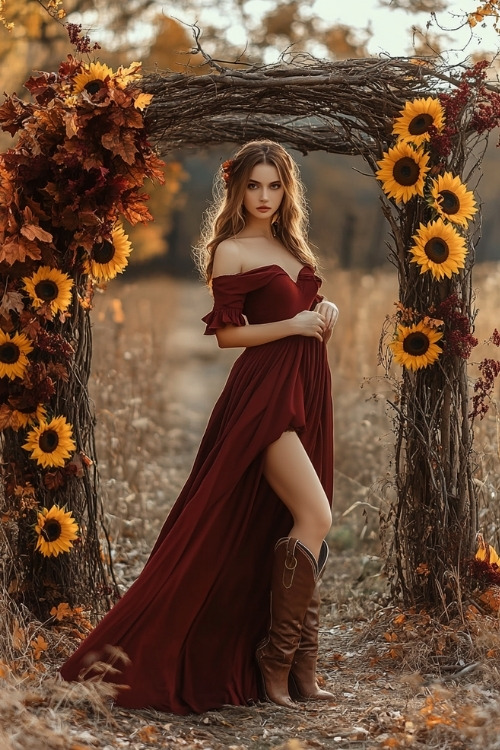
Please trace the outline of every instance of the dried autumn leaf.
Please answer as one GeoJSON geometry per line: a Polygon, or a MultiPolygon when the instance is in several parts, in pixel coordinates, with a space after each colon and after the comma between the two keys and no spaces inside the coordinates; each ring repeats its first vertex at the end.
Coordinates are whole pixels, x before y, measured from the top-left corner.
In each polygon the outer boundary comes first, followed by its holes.
{"type": "Polygon", "coordinates": [[[43,479],[44,484],[48,489],[52,490],[56,490],[64,486],[66,480],[63,473],[59,470],[54,471],[46,473],[43,479]]]}
{"type": "Polygon", "coordinates": [[[7,404],[2,404],[0,407],[0,431],[10,428],[18,430],[20,425],[18,419],[13,411],[9,407],[7,404]]]}
{"type": "Polygon", "coordinates": [[[138,150],[135,144],[135,137],[134,133],[123,131],[122,132],[114,130],[103,135],[101,139],[102,145],[116,156],[120,156],[128,164],[133,164],[135,160],[135,156],[138,150]]]}
{"type": "Polygon", "coordinates": [[[40,658],[42,653],[48,649],[49,645],[47,641],[43,638],[40,634],[36,639],[32,640],[29,647],[33,650],[33,657],[37,662],[40,658]]]}
{"type": "Polygon", "coordinates": [[[70,139],[76,135],[77,135],[79,129],[78,122],[78,116],[74,113],[67,113],[65,117],[65,121],[66,133],[67,138],[70,139]]]}
{"type": "Polygon", "coordinates": [[[393,737],[389,737],[384,740],[383,741],[381,745],[382,748],[397,748],[401,747],[401,743],[400,742],[397,738],[393,737]]]}
{"type": "Polygon", "coordinates": [[[50,362],[47,366],[47,373],[52,376],[56,379],[64,382],[68,382],[69,375],[67,367],[61,363],[50,362]]]}
{"type": "Polygon", "coordinates": [[[134,107],[137,109],[142,110],[149,105],[154,95],[145,93],[141,93],[135,98],[134,103],[134,107]]]}
{"type": "Polygon", "coordinates": [[[394,642],[398,640],[398,637],[396,633],[385,632],[384,635],[384,639],[388,642],[394,642]]]}
{"type": "Polygon", "coordinates": [[[427,577],[430,573],[430,571],[429,567],[427,563],[420,563],[416,569],[415,570],[416,573],[427,577]]]}
{"type": "Polygon", "coordinates": [[[34,260],[41,260],[41,252],[39,247],[35,244],[31,242],[26,238],[22,236],[13,237],[3,244],[0,250],[0,262],[3,261],[12,266],[16,261],[25,262],[26,258],[28,257],[34,260]]]}
{"type": "Polygon", "coordinates": [[[18,651],[22,650],[26,642],[26,634],[24,629],[20,627],[18,620],[16,619],[14,623],[12,635],[12,647],[18,651]]]}
{"type": "Polygon", "coordinates": [[[31,339],[35,339],[37,335],[41,328],[41,324],[35,315],[30,311],[25,310],[21,315],[21,332],[23,333],[31,339]]]}
{"type": "Polygon", "coordinates": [[[492,612],[500,612],[500,587],[493,585],[487,588],[481,595],[479,599],[489,607],[492,612]]]}
{"type": "Polygon", "coordinates": [[[148,726],[141,727],[137,733],[140,740],[143,742],[155,743],[158,742],[159,737],[159,733],[157,727],[153,725],[146,725],[148,726]]]}
{"type": "Polygon", "coordinates": [[[6,291],[3,295],[0,304],[0,315],[8,315],[9,311],[13,310],[15,312],[20,313],[24,310],[24,305],[23,298],[20,292],[12,291],[6,291]]]}
{"type": "Polygon", "coordinates": [[[20,231],[22,235],[31,241],[38,240],[42,242],[52,242],[53,238],[52,234],[51,234],[38,225],[32,224],[26,224],[21,227],[20,231]]]}
{"type": "Polygon", "coordinates": [[[50,611],[50,613],[57,621],[61,621],[69,617],[73,614],[73,610],[68,603],[62,601],[57,607],[53,607],[50,611]]]}
{"type": "Polygon", "coordinates": [[[141,196],[128,197],[123,200],[121,212],[126,219],[133,225],[137,224],[139,222],[146,222],[152,219],[152,216],[144,203],[150,196],[145,195],[139,195],[141,196]]]}

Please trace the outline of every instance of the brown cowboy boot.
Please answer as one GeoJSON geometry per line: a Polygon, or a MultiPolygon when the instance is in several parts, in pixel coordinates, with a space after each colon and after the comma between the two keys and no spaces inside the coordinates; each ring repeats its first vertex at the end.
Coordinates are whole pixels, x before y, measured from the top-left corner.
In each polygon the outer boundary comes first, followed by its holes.
{"type": "Polygon", "coordinates": [[[262,679],[265,698],[279,705],[291,708],[297,707],[290,698],[288,690],[288,682],[291,665],[300,640],[302,625],[317,579],[317,564],[313,555],[299,540],[288,537],[279,540],[276,545],[271,584],[271,621],[268,636],[257,648],[256,655],[262,679]]]}
{"type": "Polygon", "coordinates": [[[302,627],[300,643],[295,653],[290,673],[290,686],[293,697],[302,700],[331,700],[335,696],[330,692],[319,688],[316,675],[320,601],[319,581],[325,569],[328,556],[328,546],[323,540],[319,558],[317,579],[312,598],[306,611],[302,627]]]}

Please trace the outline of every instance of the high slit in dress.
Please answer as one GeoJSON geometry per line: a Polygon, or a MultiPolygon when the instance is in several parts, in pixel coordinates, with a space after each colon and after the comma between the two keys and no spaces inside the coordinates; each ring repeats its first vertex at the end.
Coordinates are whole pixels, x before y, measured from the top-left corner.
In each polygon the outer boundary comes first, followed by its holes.
{"type": "MultiPolygon", "coordinates": [[[[269,593],[274,543],[290,531],[293,518],[263,477],[264,450],[287,430],[296,430],[331,502],[333,487],[333,424],[330,377],[325,344],[316,338],[296,335],[245,349],[234,364],[210,418],[187,482],[168,516],[146,566],[134,584],[102,620],[60,670],[64,680],[74,680],[97,659],[107,660],[107,645],[119,646],[131,660],[118,676],[105,678],[126,687],[120,688],[115,702],[123,707],[140,708],[149,707],[178,714],[199,713],[228,704],[246,705],[259,699],[255,648],[267,631],[269,615],[269,593]]],[[[303,267],[295,281],[280,267],[274,264],[236,274],[216,277],[213,281],[214,308],[204,319],[208,335],[224,325],[258,324],[291,318],[301,311],[311,309],[323,298],[318,293],[321,281],[310,266],[303,267]]]]}

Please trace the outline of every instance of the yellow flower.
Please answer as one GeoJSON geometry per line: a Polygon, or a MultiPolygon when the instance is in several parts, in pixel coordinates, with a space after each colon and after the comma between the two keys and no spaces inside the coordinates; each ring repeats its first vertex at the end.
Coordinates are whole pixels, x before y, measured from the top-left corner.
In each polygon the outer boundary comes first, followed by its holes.
{"type": "Polygon", "coordinates": [[[111,240],[105,240],[101,243],[97,245],[91,250],[90,259],[87,265],[87,272],[100,281],[108,281],[114,278],[118,273],[122,273],[128,263],[128,257],[131,251],[131,244],[124,230],[122,225],[119,221],[111,232],[111,240]]]}
{"type": "Polygon", "coordinates": [[[71,302],[71,292],[73,285],[73,281],[67,274],[49,266],[42,266],[30,277],[24,277],[23,281],[26,291],[31,298],[33,307],[38,308],[47,303],[53,316],[58,312],[63,312],[67,309],[71,302]]]}
{"type": "Polygon", "coordinates": [[[33,346],[24,334],[15,333],[11,336],[0,329],[0,377],[6,377],[13,381],[16,377],[23,378],[28,364],[27,355],[33,351],[33,346]]]}
{"type": "Polygon", "coordinates": [[[410,250],[413,256],[411,263],[418,263],[421,267],[421,274],[429,270],[436,279],[442,279],[445,275],[449,278],[465,266],[465,258],[467,251],[464,239],[453,226],[439,219],[426,225],[421,223],[417,232],[413,237],[415,244],[410,250]]]}
{"type": "Polygon", "coordinates": [[[395,119],[393,130],[393,134],[397,135],[399,141],[412,142],[417,146],[429,140],[430,139],[429,128],[433,125],[439,132],[444,127],[444,110],[438,99],[430,97],[425,99],[421,98],[406,102],[404,107],[401,111],[401,116],[395,119]]]}
{"type": "Polygon", "coordinates": [[[45,557],[55,556],[56,557],[61,553],[65,553],[69,551],[73,545],[72,542],[77,539],[79,527],[70,511],[66,511],[57,505],[53,505],[50,509],[44,508],[38,514],[38,522],[35,528],[38,537],[36,545],[36,549],[45,557]]]}
{"type": "Polygon", "coordinates": [[[13,414],[17,420],[18,427],[17,429],[26,427],[35,423],[45,421],[47,416],[45,407],[41,404],[37,404],[37,408],[29,412],[21,411],[17,409],[13,410],[13,414]]]}
{"type": "Polygon", "coordinates": [[[432,181],[430,193],[431,193],[430,204],[437,212],[441,217],[458,224],[466,226],[468,222],[477,211],[474,195],[472,191],[468,191],[458,176],[453,176],[452,172],[447,172],[439,176],[432,181]]]}
{"type": "Polygon", "coordinates": [[[96,94],[102,88],[107,86],[107,82],[113,78],[113,70],[106,65],[99,62],[98,62],[83,65],[83,71],[75,76],[73,94],[79,94],[85,89],[91,96],[96,94]]]}
{"type": "Polygon", "coordinates": [[[73,434],[72,427],[62,415],[52,419],[49,423],[42,421],[28,433],[27,439],[26,443],[22,446],[26,451],[31,451],[31,458],[37,461],[38,464],[45,468],[50,467],[60,467],[64,466],[65,462],[76,449],[76,445],[72,437],[73,434]]]}
{"type": "Polygon", "coordinates": [[[428,366],[432,364],[437,360],[441,353],[441,349],[437,344],[444,334],[421,322],[408,327],[398,325],[397,337],[389,345],[394,355],[395,360],[400,364],[411,370],[417,370],[428,366]]]}
{"type": "Polygon", "coordinates": [[[397,201],[406,202],[416,195],[423,196],[424,180],[429,168],[427,164],[430,156],[421,150],[416,150],[409,144],[402,142],[397,144],[383,155],[383,159],[377,162],[380,168],[376,173],[377,178],[382,182],[382,187],[385,193],[397,201]]]}

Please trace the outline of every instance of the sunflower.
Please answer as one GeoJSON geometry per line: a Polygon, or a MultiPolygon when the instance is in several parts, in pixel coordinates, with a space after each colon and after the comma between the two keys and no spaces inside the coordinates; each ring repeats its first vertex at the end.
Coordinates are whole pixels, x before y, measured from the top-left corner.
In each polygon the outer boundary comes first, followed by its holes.
{"type": "Polygon", "coordinates": [[[64,416],[60,416],[52,419],[49,423],[42,421],[28,433],[27,441],[22,447],[26,450],[31,452],[31,458],[37,461],[38,464],[45,468],[50,467],[62,467],[67,459],[76,448],[76,444],[72,438],[72,427],[66,420],[64,416]]]}
{"type": "Polygon", "coordinates": [[[395,119],[393,130],[393,134],[397,135],[399,141],[412,142],[417,146],[429,140],[430,138],[429,129],[432,125],[438,131],[442,130],[444,123],[444,110],[438,99],[430,97],[426,99],[421,98],[411,101],[407,101],[400,114],[401,116],[395,119]]]}
{"type": "Polygon", "coordinates": [[[13,409],[13,414],[15,417],[20,428],[24,428],[37,422],[46,421],[47,416],[45,407],[41,404],[38,404],[35,408],[28,411],[22,411],[18,409],[13,409]]]}
{"type": "Polygon", "coordinates": [[[77,539],[79,527],[70,511],[66,511],[57,505],[53,505],[50,509],[44,508],[38,514],[38,522],[35,528],[38,537],[36,545],[36,549],[45,557],[56,556],[69,551],[73,545],[72,542],[77,539]]]}
{"type": "Polygon", "coordinates": [[[122,273],[128,263],[128,257],[131,251],[131,244],[120,221],[111,232],[111,240],[105,240],[99,244],[95,245],[91,251],[87,269],[90,274],[95,278],[102,281],[108,281],[114,278],[118,273],[122,273]]]}
{"type": "Polygon", "coordinates": [[[474,195],[472,191],[468,191],[458,176],[453,176],[451,172],[447,172],[439,176],[432,181],[430,193],[431,193],[430,205],[434,208],[441,217],[447,219],[451,222],[466,226],[468,222],[477,211],[474,195]]]}
{"type": "Polygon", "coordinates": [[[406,202],[416,195],[423,196],[424,179],[429,169],[427,165],[429,155],[420,150],[416,150],[409,144],[402,142],[397,144],[383,155],[383,159],[377,162],[380,168],[376,173],[377,178],[382,182],[382,187],[385,193],[397,201],[406,202]]]}
{"type": "Polygon", "coordinates": [[[408,327],[399,324],[396,338],[389,345],[397,362],[411,370],[415,370],[426,367],[432,364],[437,360],[441,353],[441,349],[437,344],[444,334],[421,322],[408,327]]]}
{"type": "Polygon", "coordinates": [[[75,76],[73,92],[75,95],[81,93],[84,89],[90,96],[94,95],[104,87],[107,87],[107,82],[113,78],[113,70],[106,65],[99,62],[95,62],[88,65],[84,64],[82,72],[75,76]]]}
{"type": "Polygon", "coordinates": [[[6,377],[13,381],[16,377],[23,378],[28,362],[27,355],[33,351],[33,346],[24,334],[14,333],[11,337],[10,334],[0,330],[0,377],[6,377]]]}
{"type": "Polygon", "coordinates": [[[413,237],[415,244],[410,250],[413,256],[411,263],[418,263],[421,267],[421,274],[429,270],[436,279],[442,279],[445,275],[449,278],[465,266],[465,258],[467,251],[464,238],[460,235],[454,227],[439,218],[437,220],[426,225],[421,223],[417,232],[413,237]]]}
{"type": "Polygon", "coordinates": [[[49,266],[42,266],[30,277],[24,277],[23,281],[26,291],[31,298],[34,308],[38,308],[47,303],[53,316],[58,312],[64,312],[68,307],[71,301],[71,292],[73,285],[73,281],[67,274],[49,266]]]}

